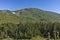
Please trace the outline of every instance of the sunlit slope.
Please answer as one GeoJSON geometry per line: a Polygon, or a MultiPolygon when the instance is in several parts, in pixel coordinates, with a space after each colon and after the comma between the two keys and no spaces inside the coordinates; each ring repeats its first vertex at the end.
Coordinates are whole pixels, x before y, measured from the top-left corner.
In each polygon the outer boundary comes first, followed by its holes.
{"type": "Polygon", "coordinates": [[[25,20],[38,22],[43,21],[60,21],[60,14],[53,12],[43,10],[36,8],[26,8],[24,9],[15,11],[17,16],[20,17],[25,20]]]}
{"type": "Polygon", "coordinates": [[[8,10],[0,10],[0,23],[18,23],[19,21],[19,19],[16,15],[12,14],[12,12],[8,10]]]}
{"type": "Polygon", "coordinates": [[[25,8],[25,9],[13,11],[5,10],[0,10],[0,23],[9,23],[7,22],[12,23],[16,23],[23,22],[23,23],[28,21],[29,22],[35,22],[48,21],[60,21],[60,14],[53,12],[43,10],[36,8],[25,8]],[[15,12],[15,14],[11,13],[14,12],[15,12]]]}

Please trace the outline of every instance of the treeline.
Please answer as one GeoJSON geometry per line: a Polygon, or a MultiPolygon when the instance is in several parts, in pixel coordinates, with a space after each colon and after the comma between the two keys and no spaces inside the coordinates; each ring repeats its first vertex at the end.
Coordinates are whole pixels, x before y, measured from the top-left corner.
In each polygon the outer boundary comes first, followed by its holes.
{"type": "MultiPolygon", "coordinates": [[[[54,38],[54,32],[59,32],[60,34],[60,23],[58,22],[45,22],[33,23],[25,22],[27,23],[22,23],[20,22],[19,24],[7,23],[0,24],[0,38],[7,38],[8,37],[16,39],[29,39],[36,36],[39,36],[47,38],[48,36],[48,31],[50,34],[51,38],[54,38]]],[[[59,34],[59,36],[60,36],[60,35],[59,34]]]]}

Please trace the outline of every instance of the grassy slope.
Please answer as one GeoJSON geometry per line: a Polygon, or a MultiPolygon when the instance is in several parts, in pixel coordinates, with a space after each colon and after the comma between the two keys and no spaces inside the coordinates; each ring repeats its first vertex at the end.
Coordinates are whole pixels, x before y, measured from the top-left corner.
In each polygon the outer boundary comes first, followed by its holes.
{"type": "Polygon", "coordinates": [[[19,18],[15,15],[10,12],[11,11],[3,10],[5,11],[0,11],[0,23],[8,23],[6,22],[13,23],[18,23],[19,22],[19,18]]]}

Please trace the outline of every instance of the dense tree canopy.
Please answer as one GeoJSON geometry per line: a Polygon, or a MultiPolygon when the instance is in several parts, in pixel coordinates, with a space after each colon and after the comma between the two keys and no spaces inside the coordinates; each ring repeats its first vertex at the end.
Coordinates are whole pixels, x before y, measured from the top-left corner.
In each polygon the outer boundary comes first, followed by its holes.
{"type": "Polygon", "coordinates": [[[33,37],[36,37],[37,36],[45,37],[45,38],[48,37],[48,31],[50,33],[52,39],[54,36],[53,34],[54,34],[54,30],[55,32],[59,32],[60,33],[60,23],[59,22],[39,22],[39,23],[28,23],[27,21],[26,23],[22,23],[20,22],[19,24],[13,24],[13,23],[3,23],[3,24],[0,24],[0,34],[1,36],[0,37],[2,37],[2,38],[10,37],[16,39],[20,38],[20,39],[29,39],[33,37]],[[4,33],[3,33],[4,32],[4,33]],[[3,33],[3,34],[2,33],[3,33]]]}

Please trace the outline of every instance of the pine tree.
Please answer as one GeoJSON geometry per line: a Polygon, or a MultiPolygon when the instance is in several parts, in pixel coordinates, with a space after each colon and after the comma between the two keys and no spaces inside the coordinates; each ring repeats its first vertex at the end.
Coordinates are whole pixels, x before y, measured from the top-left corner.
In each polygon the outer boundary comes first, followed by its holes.
{"type": "Polygon", "coordinates": [[[48,31],[48,40],[50,40],[50,33],[48,31]]]}
{"type": "Polygon", "coordinates": [[[54,31],[54,40],[56,40],[56,31],[54,31]]]}
{"type": "Polygon", "coordinates": [[[59,40],[59,32],[57,32],[57,39],[59,40]]]}

